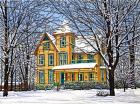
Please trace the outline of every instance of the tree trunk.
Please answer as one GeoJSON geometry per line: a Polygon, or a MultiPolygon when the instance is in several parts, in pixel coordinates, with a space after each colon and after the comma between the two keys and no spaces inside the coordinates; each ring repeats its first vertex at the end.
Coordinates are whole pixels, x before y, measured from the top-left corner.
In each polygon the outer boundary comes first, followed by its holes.
{"type": "Polygon", "coordinates": [[[11,82],[10,87],[10,91],[13,91],[13,78],[14,77],[13,73],[14,75],[13,70],[12,68],[11,75],[11,82]]]}
{"type": "Polygon", "coordinates": [[[8,79],[9,75],[8,70],[8,66],[9,62],[8,64],[8,58],[5,58],[5,68],[4,72],[5,70],[4,75],[4,87],[3,96],[8,96],[8,79]]]}
{"type": "Polygon", "coordinates": [[[15,72],[15,80],[14,89],[16,92],[17,88],[16,90],[17,87],[16,82],[17,82],[16,71],[15,72]]]}
{"type": "Polygon", "coordinates": [[[9,71],[8,72],[9,68],[9,58],[8,43],[8,17],[7,12],[8,14],[7,9],[8,11],[7,4],[7,0],[5,0],[4,5],[4,11],[3,15],[4,21],[4,27],[5,25],[4,30],[4,54],[5,52],[4,57],[5,57],[4,62],[5,60],[4,64],[5,68],[4,69],[4,87],[3,96],[7,96],[8,94],[8,85],[9,71]]]}
{"type": "Polygon", "coordinates": [[[126,83],[127,82],[123,81],[124,93],[126,89],[126,83]]]}
{"type": "Polygon", "coordinates": [[[113,69],[110,70],[109,68],[109,80],[110,92],[110,96],[115,96],[114,85],[114,69],[112,70],[113,69]]]}
{"type": "Polygon", "coordinates": [[[134,46],[134,42],[132,42],[132,45],[130,47],[130,86],[133,90],[135,87],[135,70],[134,72],[135,66],[135,55],[134,46]]]}
{"type": "Polygon", "coordinates": [[[24,90],[27,91],[28,89],[28,61],[30,58],[28,54],[26,58],[27,60],[27,62],[25,68],[25,73],[24,86],[24,90]]]}

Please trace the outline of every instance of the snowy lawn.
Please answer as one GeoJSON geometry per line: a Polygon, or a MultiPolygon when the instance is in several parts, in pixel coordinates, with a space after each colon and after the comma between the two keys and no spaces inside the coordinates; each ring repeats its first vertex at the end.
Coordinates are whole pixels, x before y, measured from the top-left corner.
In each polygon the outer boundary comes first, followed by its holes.
{"type": "Polygon", "coordinates": [[[133,89],[126,90],[124,93],[122,89],[116,90],[116,96],[114,97],[110,96],[104,97],[100,96],[96,96],[97,90],[93,89],[95,90],[60,90],[59,92],[51,90],[49,91],[36,91],[18,92],[9,92],[9,96],[3,98],[2,96],[2,92],[0,92],[0,104],[140,104],[140,89],[135,90],[133,89]]]}

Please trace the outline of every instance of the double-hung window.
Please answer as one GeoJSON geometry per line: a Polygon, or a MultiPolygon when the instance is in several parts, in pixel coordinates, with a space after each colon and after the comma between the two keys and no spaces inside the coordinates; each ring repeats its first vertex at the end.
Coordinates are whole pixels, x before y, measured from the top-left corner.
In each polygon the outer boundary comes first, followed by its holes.
{"type": "Polygon", "coordinates": [[[64,36],[60,38],[60,46],[61,48],[66,47],[66,36],[65,38],[64,36]]]}
{"type": "Polygon", "coordinates": [[[68,58],[67,53],[59,53],[59,65],[63,65],[67,64],[68,58]]]}
{"type": "Polygon", "coordinates": [[[89,81],[93,81],[94,79],[94,74],[93,73],[89,73],[89,81]]]}
{"type": "Polygon", "coordinates": [[[72,81],[75,81],[75,73],[71,73],[72,81]]]}
{"type": "Polygon", "coordinates": [[[79,81],[83,81],[84,80],[84,76],[83,73],[79,73],[79,79],[78,77],[79,81]]]}
{"type": "Polygon", "coordinates": [[[49,66],[53,66],[54,64],[54,54],[49,54],[48,57],[48,64],[49,66]]]}
{"type": "Polygon", "coordinates": [[[88,54],[87,58],[88,56],[88,62],[93,62],[93,55],[92,54],[88,54]]]}
{"type": "Polygon", "coordinates": [[[39,82],[40,84],[44,84],[45,82],[45,73],[42,69],[42,71],[39,71],[39,82]]]}
{"type": "Polygon", "coordinates": [[[39,55],[38,60],[38,64],[41,65],[45,65],[45,56],[46,55],[43,54],[39,55]]]}
{"type": "Polygon", "coordinates": [[[74,51],[75,43],[75,38],[73,36],[71,39],[72,50],[73,49],[72,51],[74,51]]]}
{"type": "Polygon", "coordinates": [[[48,78],[49,76],[48,80],[49,78],[49,83],[53,83],[54,79],[54,77],[53,70],[49,70],[48,72],[49,74],[48,78]]]}
{"type": "Polygon", "coordinates": [[[77,58],[78,58],[78,63],[82,63],[83,57],[82,53],[81,55],[80,53],[77,58]]]}
{"type": "Polygon", "coordinates": [[[104,80],[104,70],[101,69],[101,78],[103,82],[104,80]]]}
{"type": "Polygon", "coordinates": [[[45,50],[49,50],[50,48],[50,42],[49,41],[44,43],[43,44],[43,49],[45,50]]]}

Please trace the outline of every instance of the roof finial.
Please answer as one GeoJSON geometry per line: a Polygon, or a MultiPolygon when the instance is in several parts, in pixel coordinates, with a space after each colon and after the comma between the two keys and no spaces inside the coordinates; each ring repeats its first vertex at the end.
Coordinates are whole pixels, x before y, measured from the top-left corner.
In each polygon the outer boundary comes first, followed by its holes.
{"type": "Polygon", "coordinates": [[[59,27],[61,28],[57,28],[59,29],[55,32],[58,33],[64,33],[71,32],[71,29],[70,29],[68,20],[65,20],[61,23],[63,24],[59,27]]]}

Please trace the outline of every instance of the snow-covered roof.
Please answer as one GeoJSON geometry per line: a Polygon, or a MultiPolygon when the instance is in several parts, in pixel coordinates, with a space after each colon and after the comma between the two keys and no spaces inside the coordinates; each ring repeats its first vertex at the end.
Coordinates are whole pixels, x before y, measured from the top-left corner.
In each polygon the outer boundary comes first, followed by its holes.
{"type": "Polygon", "coordinates": [[[82,36],[77,36],[76,40],[75,40],[75,48],[74,48],[74,51],[75,53],[85,52],[85,53],[89,52],[89,53],[91,52],[92,53],[97,51],[94,48],[96,48],[97,49],[96,43],[95,43],[94,36],[93,35],[86,35],[86,36],[84,36],[84,38],[82,36]],[[87,41],[89,41],[93,45],[93,47],[87,41]],[[85,39],[87,39],[87,41],[85,39]],[[86,38],[84,39],[84,38],[86,38]],[[93,47],[94,47],[94,48],[93,47]]]}
{"type": "Polygon", "coordinates": [[[72,32],[70,27],[69,26],[68,21],[64,20],[61,26],[59,27],[61,28],[57,28],[59,29],[55,31],[55,34],[66,33],[72,32]]]}
{"type": "Polygon", "coordinates": [[[59,51],[55,43],[56,41],[55,37],[52,35],[48,33],[47,34],[50,38],[53,44],[56,48],[58,51],[59,51]]]}
{"type": "Polygon", "coordinates": [[[47,34],[50,38],[54,45],[55,45],[56,40],[55,40],[54,36],[48,33],[47,34]]]}
{"type": "Polygon", "coordinates": [[[93,68],[98,64],[96,63],[80,63],[76,64],[72,64],[64,65],[56,66],[52,68],[53,70],[60,69],[58,70],[65,69],[80,69],[89,68],[93,68]]]}
{"type": "Polygon", "coordinates": [[[100,66],[101,69],[106,69],[106,67],[104,66],[100,66]]]}

